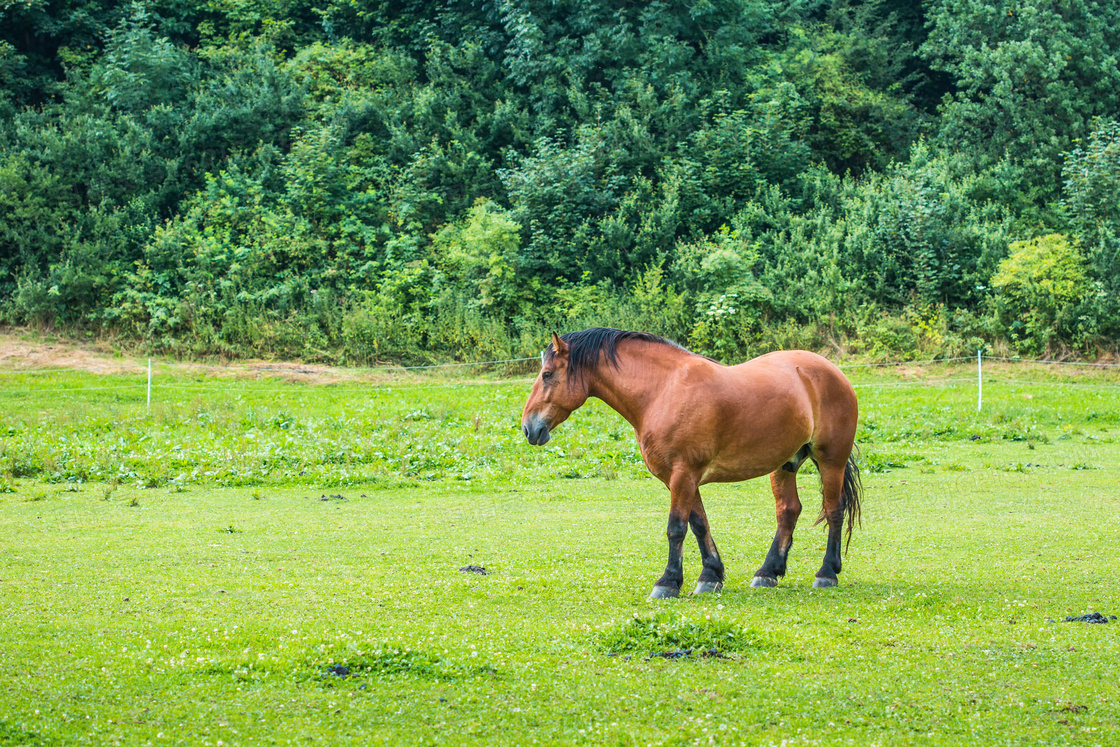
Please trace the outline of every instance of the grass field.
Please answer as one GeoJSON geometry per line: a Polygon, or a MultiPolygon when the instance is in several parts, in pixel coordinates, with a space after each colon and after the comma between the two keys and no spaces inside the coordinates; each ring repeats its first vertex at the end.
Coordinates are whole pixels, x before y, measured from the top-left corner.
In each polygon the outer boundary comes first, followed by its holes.
{"type": "MultiPolygon", "coordinates": [[[[773,505],[766,481],[704,488],[705,502],[728,569],[727,589],[716,597],[644,601],[664,565],[667,493],[643,471],[628,425],[596,402],[577,412],[542,450],[525,445],[517,427],[527,381],[409,379],[378,387],[358,381],[324,385],[167,373],[158,377],[150,415],[137,376],[3,374],[0,403],[0,744],[571,744],[1115,744],[1120,737],[1119,621],[1097,625],[1064,620],[1088,612],[1120,615],[1114,560],[1120,535],[1120,380],[1115,371],[1003,365],[986,370],[984,411],[977,413],[974,369],[849,370],[861,399],[865,508],[836,590],[810,589],[823,549],[823,530],[811,526],[815,475],[801,479],[806,511],[795,539],[789,574],[775,590],[748,588],[774,532],[773,505]]],[[[699,556],[690,544],[685,577],[699,573],[699,556]]]]}

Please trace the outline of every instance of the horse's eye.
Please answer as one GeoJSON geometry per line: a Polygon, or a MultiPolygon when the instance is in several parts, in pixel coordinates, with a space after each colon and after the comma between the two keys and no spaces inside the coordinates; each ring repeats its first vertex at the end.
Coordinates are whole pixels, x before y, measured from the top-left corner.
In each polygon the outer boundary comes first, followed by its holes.
{"type": "Polygon", "coordinates": [[[543,371],[542,374],[542,379],[545,381],[551,380],[553,376],[553,371],[543,371]]]}

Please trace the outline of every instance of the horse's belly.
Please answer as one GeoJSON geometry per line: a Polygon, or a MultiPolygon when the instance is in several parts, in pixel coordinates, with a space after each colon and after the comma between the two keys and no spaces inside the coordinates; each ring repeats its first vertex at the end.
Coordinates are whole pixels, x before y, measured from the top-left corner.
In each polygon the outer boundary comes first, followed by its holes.
{"type": "Polygon", "coordinates": [[[772,464],[768,462],[751,462],[723,463],[715,462],[709,464],[701,471],[700,484],[715,482],[735,482],[747,480],[769,474],[780,467],[783,462],[772,464]]]}

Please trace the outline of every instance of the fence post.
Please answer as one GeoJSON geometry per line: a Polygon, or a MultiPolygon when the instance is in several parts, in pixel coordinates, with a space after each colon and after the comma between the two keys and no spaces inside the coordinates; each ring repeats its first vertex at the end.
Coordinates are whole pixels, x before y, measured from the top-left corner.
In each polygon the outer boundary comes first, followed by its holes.
{"type": "Polygon", "coordinates": [[[149,357],[148,361],[147,382],[147,414],[150,415],[151,403],[151,395],[152,373],[151,359],[149,357]]]}
{"type": "Polygon", "coordinates": [[[977,372],[978,390],[977,413],[981,412],[982,406],[982,357],[981,350],[978,348],[977,355],[977,372]]]}

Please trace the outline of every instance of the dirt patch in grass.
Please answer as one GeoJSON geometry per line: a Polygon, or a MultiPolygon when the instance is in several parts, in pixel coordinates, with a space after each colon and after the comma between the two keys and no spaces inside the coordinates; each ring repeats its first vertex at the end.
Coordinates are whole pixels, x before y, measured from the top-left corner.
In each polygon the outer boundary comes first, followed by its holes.
{"type": "MultiPolygon", "coordinates": [[[[142,355],[126,357],[114,352],[107,344],[95,342],[87,343],[49,339],[37,339],[29,333],[23,335],[8,331],[0,333],[0,370],[24,372],[48,369],[60,369],[106,375],[141,374],[147,372],[147,357],[142,355]]],[[[293,362],[248,360],[213,364],[175,361],[153,361],[160,371],[209,376],[232,376],[252,378],[277,377],[295,381],[328,383],[337,381],[371,378],[370,373],[322,365],[293,362]]]]}
{"type": "Polygon", "coordinates": [[[0,370],[27,371],[45,369],[64,369],[103,374],[123,374],[138,373],[147,369],[138,361],[125,359],[115,355],[108,347],[100,343],[79,343],[46,339],[35,339],[30,336],[6,331],[0,333],[0,370]]]}
{"type": "MultiPolygon", "coordinates": [[[[375,385],[394,385],[431,382],[443,378],[443,370],[427,368],[413,371],[389,364],[362,368],[348,368],[288,361],[254,360],[222,361],[211,363],[172,361],[152,359],[156,374],[189,375],[251,379],[278,379],[292,383],[322,384],[359,383],[375,385]]],[[[83,342],[36,337],[35,333],[9,330],[0,330],[0,371],[25,372],[44,370],[78,371],[104,375],[146,374],[148,357],[142,353],[120,353],[104,342],[83,342]]],[[[472,367],[453,367],[447,373],[455,375],[454,384],[492,383],[492,379],[470,379],[472,367]]]]}

